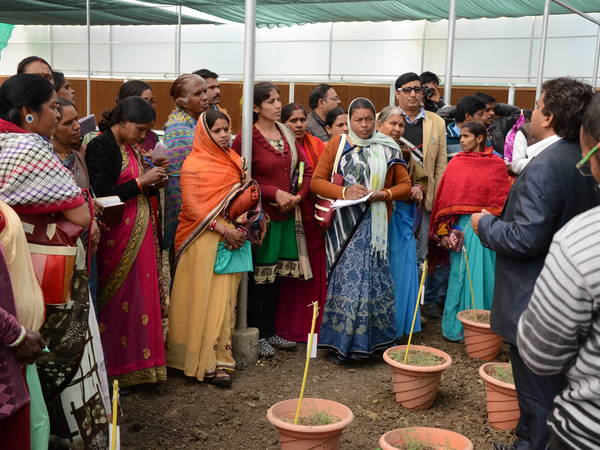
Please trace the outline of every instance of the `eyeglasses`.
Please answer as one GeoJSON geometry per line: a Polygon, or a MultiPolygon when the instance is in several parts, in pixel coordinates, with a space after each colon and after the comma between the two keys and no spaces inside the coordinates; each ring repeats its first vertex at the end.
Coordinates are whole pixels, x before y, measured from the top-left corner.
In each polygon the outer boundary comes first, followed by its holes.
{"type": "Polygon", "coordinates": [[[401,91],[407,94],[410,94],[411,91],[415,91],[413,92],[418,93],[422,92],[422,87],[416,86],[412,87],[409,87],[399,88],[398,91],[401,91]]]}
{"type": "Polygon", "coordinates": [[[327,101],[331,100],[332,101],[336,101],[336,102],[340,100],[340,99],[337,95],[336,97],[326,98],[327,101]]]}
{"type": "Polygon", "coordinates": [[[584,176],[592,176],[591,166],[589,161],[594,154],[599,150],[599,146],[598,144],[592,148],[575,166],[578,171],[584,176]]]}

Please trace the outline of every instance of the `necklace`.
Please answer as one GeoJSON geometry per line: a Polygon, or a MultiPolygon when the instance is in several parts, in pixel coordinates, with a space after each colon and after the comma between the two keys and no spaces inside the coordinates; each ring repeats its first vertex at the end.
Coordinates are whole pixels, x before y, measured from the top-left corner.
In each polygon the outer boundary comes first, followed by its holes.
{"type": "Polygon", "coordinates": [[[276,139],[272,139],[267,137],[266,139],[271,146],[277,151],[280,153],[282,153],[284,149],[283,138],[276,139]]]}

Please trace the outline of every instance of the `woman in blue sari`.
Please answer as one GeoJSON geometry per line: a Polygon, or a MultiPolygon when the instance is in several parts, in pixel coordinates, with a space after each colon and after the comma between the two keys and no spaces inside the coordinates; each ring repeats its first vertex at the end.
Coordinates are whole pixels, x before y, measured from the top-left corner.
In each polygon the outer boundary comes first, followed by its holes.
{"type": "Polygon", "coordinates": [[[348,135],[343,135],[329,141],[315,171],[311,184],[313,192],[325,198],[355,200],[371,195],[368,201],[337,210],[326,240],[328,279],[328,289],[325,309],[319,337],[319,347],[332,350],[332,361],[339,363],[349,358],[367,358],[375,351],[384,349],[393,343],[396,337],[394,288],[388,261],[388,219],[393,200],[409,200],[411,192],[410,179],[398,145],[389,137],[375,131],[375,108],[369,100],[357,97],[350,105],[349,114],[348,135]],[[335,173],[343,176],[343,185],[337,185],[330,181],[335,173]]]}
{"type": "MultiPolygon", "coordinates": [[[[418,208],[424,197],[426,190],[427,177],[423,170],[410,155],[410,150],[406,148],[401,141],[406,124],[403,110],[396,106],[388,106],[378,114],[377,127],[379,132],[391,137],[400,147],[407,163],[412,185],[410,199],[406,201],[394,201],[389,227],[389,260],[391,273],[395,284],[396,328],[398,337],[409,334],[413,318],[419,283],[417,265],[415,232],[420,224],[418,218],[418,208]]],[[[421,331],[420,315],[417,314],[414,331],[421,331]]]]}

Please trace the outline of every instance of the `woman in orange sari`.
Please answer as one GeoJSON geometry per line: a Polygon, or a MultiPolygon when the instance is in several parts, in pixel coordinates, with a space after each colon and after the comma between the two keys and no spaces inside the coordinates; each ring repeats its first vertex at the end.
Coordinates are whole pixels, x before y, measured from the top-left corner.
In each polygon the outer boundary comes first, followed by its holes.
{"type": "Polygon", "coordinates": [[[167,366],[185,371],[185,375],[223,387],[231,386],[231,373],[235,368],[231,347],[231,338],[235,323],[235,310],[241,273],[215,273],[215,262],[222,253],[250,245],[246,241],[254,236],[254,228],[249,230],[240,225],[239,214],[232,214],[233,199],[243,199],[239,194],[246,189],[254,189],[254,201],[248,202],[239,212],[244,213],[256,206],[260,198],[258,189],[254,182],[247,180],[242,158],[229,145],[231,138],[229,117],[220,111],[210,110],[201,114],[196,127],[192,150],[183,164],[180,179],[182,198],[182,207],[175,239],[175,270],[169,313],[170,327],[167,366]]]}
{"type": "MultiPolygon", "coordinates": [[[[319,304],[319,314],[316,325],[315,334],[319,331],[327,291],[326,282],[326,256],[324,234],[323,229],[319,227],[314,216],[314,208],[315,196],[311,194],[302,200],[301,209],[309,259],[313,277],[308,280],[285,278],[282,281],[276,320],[276,335],[294,342],[306,342],[311,328],[313,309],[306,306],[316,300],[319,304]]],[[[318,138],[308,133],[306,123],[307,115],[303,106],[298,103],[290,103],[282,108],[281,121],[294,132],[296,139],[296,146],[301,159],[307,162],[313,172],[316,167],[319,159],[326,145],[318,138]]]]}

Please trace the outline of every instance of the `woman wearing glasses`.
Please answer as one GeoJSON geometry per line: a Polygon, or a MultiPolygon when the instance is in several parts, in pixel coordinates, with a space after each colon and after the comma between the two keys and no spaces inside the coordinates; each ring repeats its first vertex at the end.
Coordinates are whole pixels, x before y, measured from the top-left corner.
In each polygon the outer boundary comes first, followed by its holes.
{"type": "Polygon", "coordinates": [[[327,297],[319,338],[320,346],[331,350],[330,360],[338,364],[350,359],[368,358],[375,351],[384,349],[396,339],[394,289],[388,261],[388,218],[393,200],[409,200],[411,193],[411,182],[398,145],[393,139],[375,130],[375,108],[369,99],[357,98],[350,104],[348,136],[343,135],[329,142],[315,170],[311,185],[313,192],[326,198],[355,200],[370,195],[368,202],[364,202],[338,210],[326,239],[327,263],[329,273],[327,297]],[[339,186],[330,182],[332,174],[343,175],[343,185],[339,186]]]}

